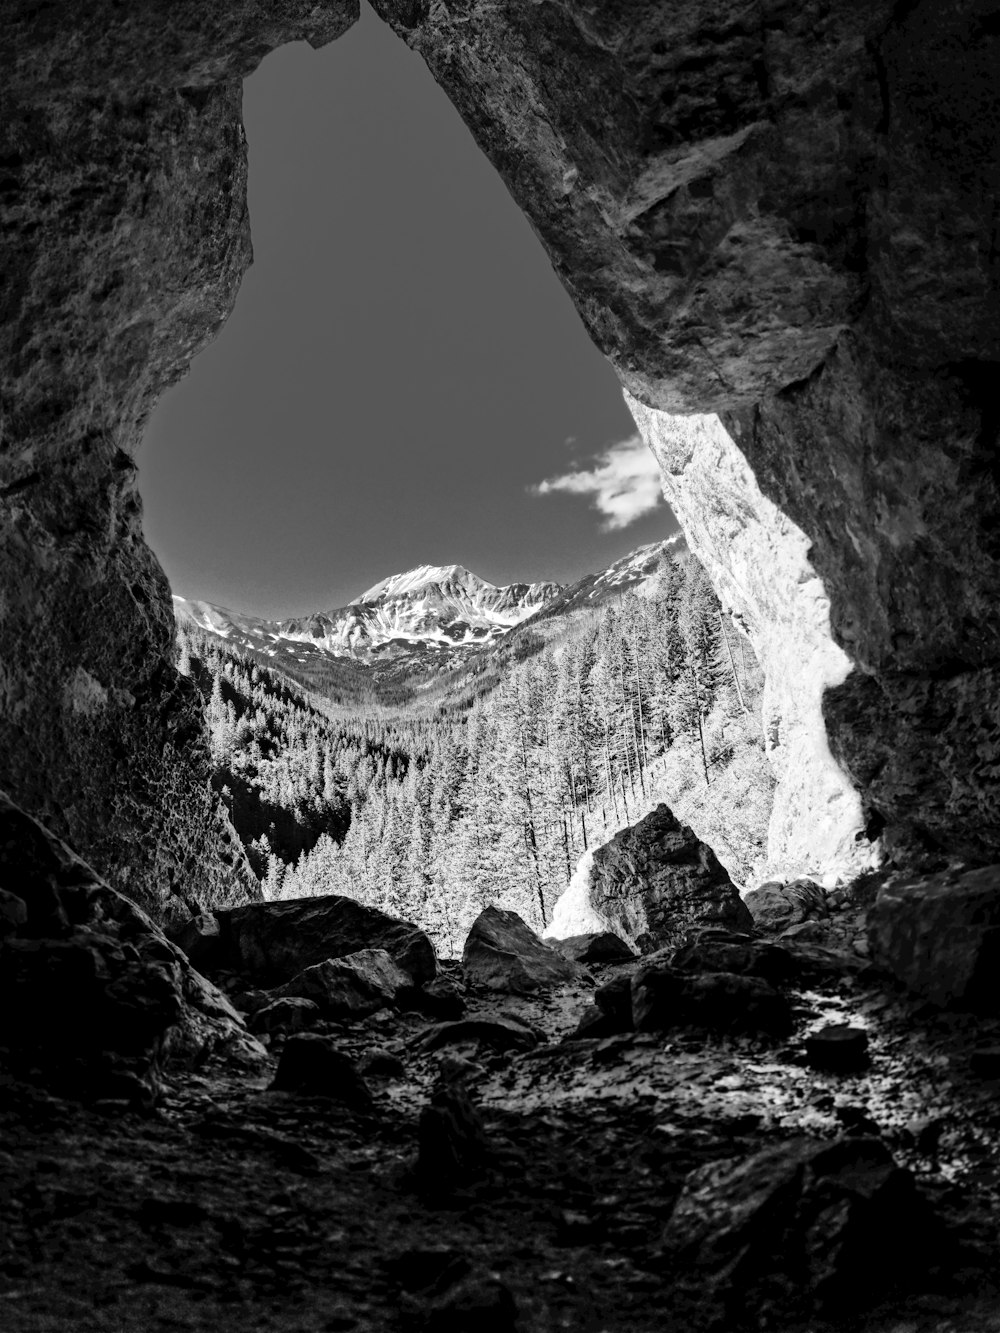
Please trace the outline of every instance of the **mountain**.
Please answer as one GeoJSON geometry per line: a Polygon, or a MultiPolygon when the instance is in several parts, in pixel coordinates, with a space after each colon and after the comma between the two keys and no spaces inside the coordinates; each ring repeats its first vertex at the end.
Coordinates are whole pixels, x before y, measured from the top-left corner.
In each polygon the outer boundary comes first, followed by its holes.
{"type": "Polygon", "coordinates": [[[178,628],[189,626],[228,641],[232,646],[250,652],[332,698],[356,693],[366,682],[376,687],[430,679],[468,663],[476,656],[505,642],[518,630],[533,623],[597,605],[628,590],[640,592],[654,582],[663,562],[683,549],[679,535],[638,549],[603,571],[586,576],[570,586],[547,582],[496,586],[460,565],[438,566],[422,565],[380,581],[345,607],[282,620],[260,619],[202,601],[173,597],[178,628]]]}

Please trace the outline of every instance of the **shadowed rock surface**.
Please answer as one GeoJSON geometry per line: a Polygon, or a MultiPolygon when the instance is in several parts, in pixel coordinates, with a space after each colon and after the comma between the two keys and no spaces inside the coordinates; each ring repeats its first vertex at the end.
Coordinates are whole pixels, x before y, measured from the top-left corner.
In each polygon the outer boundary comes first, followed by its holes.
{"type": "Polygon", "coordinates": [[[678,944],[692,928],[713,926],[740,931],[752,930],[753,920],[726,872],[709,847],[700,841],[688,826],[682,825],[663,803],[646,818],[595,850],[590,881],[590,903],[615,933],[645,953],[678,944]]]}
{"type": "Polygon", "coordinates": [[[341,896],[333,896],[263,903],[216,913],[220,928],[218,947],[204,964],[210,970],[230,970],[257,985],[271,986],[287,982],[304,969],[364,949],[381,948],[418,984],[432,980],[438,965],[432,943],[420,928],[341,896]]]}
{"type": "Polygon", "coordinates": [[[586,975],[581,965],[544,944],[516,912],[488,906],[476,919],[465,942],[462,961],[463,971],[468,981],[489,990],[526,994],[544,987],[586,975]]]}
{"type": "Polygon", "coordinates": [[[1000,866],[965,872],[959,870],[910,880],[896,876],[880,889],[868,919],[873,955],[903,983],[938,1004],[1000,1013],[1000,866]]]}
{"type": "Polygon", "coordinates": [[[166,1067],[200,1065],[215,1053],[253,1069],[265,1060],[265,1052],[246,1031],[240,1017],[225,996],[196,971],[140,909],[102,881],[59,840],[0,793],[0,882],[7,893],[7,930],[0,941],[0,1057],[7,1068],[32,1075],[68,1098],[155,1102],[166,1067]]]}

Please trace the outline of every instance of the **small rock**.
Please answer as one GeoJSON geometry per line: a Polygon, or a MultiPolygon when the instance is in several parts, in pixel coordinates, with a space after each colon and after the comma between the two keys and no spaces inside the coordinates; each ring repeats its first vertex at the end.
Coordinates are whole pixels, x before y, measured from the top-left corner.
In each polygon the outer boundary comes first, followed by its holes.
{"type": "Polygon", "coordinates": [[[427,1188],[446,1191],[467,1183],[481,1173],[488,1155],[488,1142],[481,1116],[461,1083],[452,1082],[435,1090],[428,1105],[421,1112],[418,1128],[419,1151],[416,1175],[427,1188]]]}
{"type": "Polygon", "coordinates": [[[452,978],[440,973],[434,979],[419,989],[413,997],[416,1007],[423,1013],[431,1017],[442,1020],[457,1020],[465,1014],[466,1005],[462,990],[452,978]]]}
{"type": "Polygon", "coordinates": [[[470,981],[487,989],[528,995],[544,987],[587,977],[585,969],[544,944],[517,913],[489,906],[476,919],[467,938],[463,953],[463,970],[470,981]]]}
{"type": "Polygon", "coordinates": [[[800,879],[784,884],[777,881],[770,881],[747,893],[744,900],[757,929],[766,933],[779,933],[800,923],[828,915],[825,892],[822,887],[807,879],[800,879]]]}
{"type": "Polygon", "coordinates": [[[497,1275],[474,1270],[470,1275],[450,1287],[440,1296],[427,1304],[423,1333],[516,1333],[518,1316],[517,1306],[512,1293],[497,1275]]]}
{"type": "Polygon", "coordinates": [[[258,1011],[253,1015],[250,1026],[253,1033],[273,1035],[280,1033],[291,1033],[301,1031],[313,1025],[320,1015],[319,1008],[313,1001],[299,997],[284,997],[276,1000],[258,1011]]]}
{"type": "Polygon", "coordinates": [[[553,946],[566,957],[582,965],[595,964],[610,964],[633,961],[636,956],[635,951],[618,936],[610,932],[602,932],[552,940],[553,946]]]}
{"type": "Polygon", "coordinates": [[[971,1054],[970,1064],[972,1073],[979,1078],[987,1080],[1000,1079],[1000,1045],[992,1045],[976,1048],[971,1054]]]}
{"type": "Polygon", "coordinates": [[[330,1098],[344,1103],[356,1109],[369,1109],[373,1101],[370,1091],[350,1059],[339,1050],[330,1039],[319,1034],[303,1033],[290,1037],[282,1050],[272,1087],[275,1091],[291,1091],[330,1098]]]}
{"type": "Polygon", "coordinates": [[[522,1051],[531,1049],[538,1044],[538,1036],[528,1028],[512,1019],[498,1017],[494,1019],[472,1018],[433,1025],[420,1034],[414,1044],[420,1051],[429,1052],[441,1049],[446,1046],[467,1043],[482,1043],[497,1051],[517,1050],[522,1051]]]}
{"type": "Polygon", "coordinates": [[[380,1049],[371,1052],[363,1059],[359,1067],[360,1073],[365,1077],[395,1080],[403,1077],[405,1073],[405,1067],[401,1059],[389,1050],[380,1049]]]}
{"type": "Polygon", "coordinates": [[[27,921],[27,906],[23,899],[4,889],[0,889],[0,938],[15,934],[27,921]]]}
{"type": "Polygon", "coordinates": [[[622,1020],[604,1012],[595,1005],[590,1005],[582,1013],[576,1027],[564,1040],[602,1039],[631,1029],[631,1013],[629,1015],[627,1028],[623,1026],[622,1020]]]}
{"type": "Polygon", "coordinates": [[[869,1064],[867,1032],[863,1029],[846,1025],[831,1024],[806,1037],[805,1046],[808,1063],[814,1069],[838,1073],[853,1073],[866,1069],[869,1064]]]}
{"type": "Polygon", "coordinates": [[[597,988],[594,993],[594,1005],[616,1024],[616,1031],[630,1031],[632,1024],[631,975],[618,975],[597,988]]]}
{"type": "Polygon", "coordinates": [[[219,921],[213,912],[203,912],[192,917],[177,929],[171,932],[171,938],[185,954],[194,967],[206,973],[214,972],[221,964],[224,956],[219,921]]]}

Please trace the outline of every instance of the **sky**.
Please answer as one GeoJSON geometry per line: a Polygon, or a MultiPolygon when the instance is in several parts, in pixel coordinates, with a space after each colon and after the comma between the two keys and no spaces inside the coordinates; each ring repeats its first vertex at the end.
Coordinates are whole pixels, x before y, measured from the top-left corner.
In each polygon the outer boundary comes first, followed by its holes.
{"type": "Polygon", "coordinates": [[[343,606],[383,577],[423,564],[462,564],[494,583],[573,580],[677,529],[609,365],[591,343],[540,243],[422,61],[364,6],[360,24],[320,52],[298,43],[272,53],[245,85],[244,114],[250,154],[249,207],[255,258],[226,327],[154,410],[139,457],[146,534],[176,593],[259,616],[282,617],[343,606]]]}

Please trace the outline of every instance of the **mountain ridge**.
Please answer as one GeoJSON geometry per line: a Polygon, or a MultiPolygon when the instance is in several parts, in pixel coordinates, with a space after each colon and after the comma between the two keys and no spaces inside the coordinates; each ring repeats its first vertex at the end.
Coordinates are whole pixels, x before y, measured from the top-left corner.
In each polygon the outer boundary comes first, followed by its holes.
{"type": "Polygon", "coordinates": [[[643,546],[604,569],[566,585],[546,581],[494,585],[461,565],[419,565],[379,581],[346,606],[282,619],[255,617],[199,599],[172,597],[177,625],[210,633],[295,676],[356,669],[370,671],[376,681],[434,676],[508,640],[518,630],[529,628],[532,622],[595,606],[627,590],[640,591],[654,579],[665,558],[677,556],[685,548],[680,533],[661,541],[643,546]]]}

